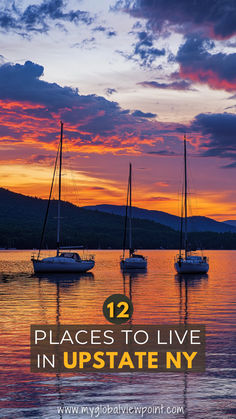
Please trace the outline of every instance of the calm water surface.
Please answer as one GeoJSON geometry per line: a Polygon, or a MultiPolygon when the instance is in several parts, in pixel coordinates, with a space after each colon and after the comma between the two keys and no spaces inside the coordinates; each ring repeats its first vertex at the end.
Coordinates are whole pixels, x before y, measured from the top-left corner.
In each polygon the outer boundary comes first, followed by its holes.
{"type": "MultiPolygon", "coordinates": [[[[92,274],[79,275],[75,274],[45,275],[41,278],[33,275],[30,259],[31,251],[0,251],[0,330],[1,336],[0,347],[1,359],[0,417],[8,419],[27,418],[71,418],[78,415],[57,414],[57,406],[70,405],[94,406],[108,404],[145,405],[184,406],[185,413],[181,415],[146,415],[145,418],[166,417],[211,419],[220,418],[236,418],[236,251],[207,251],[210,258],[210,270],[208,275],[180,277],[175,275],[173,265],[174,251],[158,250],[142,252],[148,256],[148,273],[121,274],[119,267],[120,251],[96,251],[96,266],[92,274]],[[58,322],[62,324],[106,324],[102,311],[102,305],[107,296],[114,293],[124,293],[131,297],[134,305],[133,324],[170,324],[182,322],[207,324],[207,372],[199,374],[175,374],[171,373],[161,374],[107,374],[103,373],[70,375],[56,375],[34,374],[30,372],[29,361],[29,324],[54,324],[58,322]]],[[[128,417],[124,416],[101,416],[102,417],[128,417]]],[[[134,414],[129,417],[136,418],[141,417],[134,414]]],[[[90,416],[80,415],[83,419],[90,416]]]]}

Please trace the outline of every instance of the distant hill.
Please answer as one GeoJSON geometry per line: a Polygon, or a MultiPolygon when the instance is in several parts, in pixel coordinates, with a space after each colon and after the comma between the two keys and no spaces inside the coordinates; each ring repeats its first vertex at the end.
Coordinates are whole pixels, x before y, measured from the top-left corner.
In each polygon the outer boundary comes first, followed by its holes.
{"type": "MultiPolygon", "coordinates": [[[[68,202],[62,202],[61,209],[62,223],[61,242],[63,246],[73,245],[71,246],[83,245],[89,248],[109,248],[120,249],[123,243],[124,221],[124,217],[105,212],[97,211],[78,207],[68,202]]],[[[32,248],[38,248],[47,204],[47,200],[40,199],[18,194],[2,188],[0,188],[0,248],[13,247],[21,249],[32,248]]],[[[167,248],[177,249],[179,245],[179,233],[173,229],[165,225],[147,219],[135,218],[132,223],[133,227],[133,236],[134,246],[139,249],[146,248],[146,249],[167,248]]],[[[231,232],[215,233],[217,232],[196,232],[189,234],[189,242],[193,248],[232,249],[236,249],[236,234],[231,232]]],[[[57,200],[52,200],[48,218],[44,246],[50,248],[55,248],[56,242],[56,232],[57,200]]],[[[167,217],[174,217],[166,213],[167,217]]]]}
{"type": "MultiPolygon", "coordinates": [[[[207,217],[201,216],[194,216],[188,218],[188,230],[191,232],[208,232],[208,231],[221,233],[224,232],[236,232],[236,220],[235,224],[228,222],[222,223],[207,217]]],[[[144,219],[156,222],[170,227],[175,230],[179,231],[180,227],[180,217],[166,213],[161,211],[149,210],[133,207],[132,210],[133,217],[139,219],[144,219]]],[[[107,205],[97,205],[95,206],[86,206],[83,208],[95,211],[104,212],[111,214],[125,216],[125,206],[107,205]]]]}
{"type": "MultiPolygon", "coordinates": [[[[25,248],[37,248],[39,245],[42,228],[47,205],[47,200],[30,197],[0,188],[0,248],[8,247],[25,248]]],[[[123,217],[99,212],[95,212],[78,207],[68,202],[61,202],[61,208],[62,222],[61,230],[62,246],[75,245],[83,245],[89,248],[121,248],[123,243],[124,220],[123,217]]],[[[134,232],[134,242],[136,247],[141,248],[158,248],[162,247],[169,248],[178,246],[178,234],[173,230],[165,226],[146,220],[134,220],[133,224],[134,232]]],[[[44,245],[49,248],[55,248],[56,242],[56,231],[57,201],[52,199],[49,213],[47,225],[44,245]]]]}
{"type": "Polygon", "coordinates": [[[230,225],[236,228],[236,220],[229,220],[222,222],[226,224],[229,225],[230,225]]]}

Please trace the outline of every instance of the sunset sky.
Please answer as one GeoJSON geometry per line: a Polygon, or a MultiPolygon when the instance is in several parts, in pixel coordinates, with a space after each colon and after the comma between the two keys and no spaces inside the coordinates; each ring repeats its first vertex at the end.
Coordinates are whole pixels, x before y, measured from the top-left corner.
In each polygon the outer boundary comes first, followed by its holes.
{"type": "Polygon", "coordinates": [[[179,196],[183,174],[183,134],[187,133],[189,162],[189,181],[191,189],[191,206],[193,215],[205,215],[219,220],[236,219],[236,51],[236,0],[47,0],[2,0],[0,7],[1,46],[0,65],[0,186],[24,194],[46,198],[48,196],[60,131],[60,120],[64,121],[64,149],[63,198],[80,205],[111,204],[124,205],[128,172],[128,163],[132,161],[134,172],[134,206],[159,210],[179,215],[180,205],[179,196]]]}

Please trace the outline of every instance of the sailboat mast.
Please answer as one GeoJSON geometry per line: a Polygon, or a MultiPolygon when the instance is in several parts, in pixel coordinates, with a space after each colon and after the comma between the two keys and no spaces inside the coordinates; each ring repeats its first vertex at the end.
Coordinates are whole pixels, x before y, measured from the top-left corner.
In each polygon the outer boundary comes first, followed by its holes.
{"type": "Polygon", "coordinates": [[[182,186],[181,199],[181,211],[180,228],[180,240],[179,255],[180,260],[182,256],[183,240],[183,201],[184,189],[182,186]]]}
{"type": "Polygon", "coordinates": [[[184,136],[184,179],[185,177],[184,184],[184,208],[185,226],[185,236],[184,240],[185,248],[185,258],[187,258],[187,251],[188,247],[187,238],[187,219],[188,215],[187,210],[187,205],[188,193],[187,189],[188,185],[187,180],[187,159],[186,140],[186,133],[184,136]]]}
{"type": "Polygon", "coordinates": [[[57,225],[57,256],[59,256],[60,246],[60,219],[61,201],[61,180],[62,162],[62,153],[63,135],[63,123],[61,120],[60,144],[60,148],[59,163],[59,185],[58,204],[57,225]]]}
{"type": "Polygon", "coordinates": [[[129,194],[129,180],[128,178],[128,182],[127,195],[126,202],[125,219],[125,226],[124,230],[123,245],[123,260],[125,256],[126,245],[127,229],[128,210],[129,194]]]}
{"type": "Polygon", "coordinates": [[[130,162],[129,167],[129,255],[131,258],[132,252],[132,165],[130,162]]]}

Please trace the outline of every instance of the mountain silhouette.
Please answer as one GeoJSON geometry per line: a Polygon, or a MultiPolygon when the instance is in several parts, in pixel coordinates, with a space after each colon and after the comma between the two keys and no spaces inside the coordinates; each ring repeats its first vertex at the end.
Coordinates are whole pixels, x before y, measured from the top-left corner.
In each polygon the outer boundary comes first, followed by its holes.
{"type": "MultiPolygon", "coordinates": [[[[236,232],[236,221],[232,221],[226,222],[218,222],[215,220],[207,217],[201,216],[193,216],[188,218],[188,230],[191,232],[208,232],[208,231],[221,233],[224,232],[236,232]]],[[[164,212],[160,211],[143,209],[136,207],[132,207],[132,213],[133,217],[139,219],[143,219],[156,222],[157,223],[165,225],[173,229],[178,231],[180,228],[180,217],[164,212]]],[[[87,206],[83,208],[101,212],[105,212],[111,214],[125,216],[125,206],[109,205],[103,204],[105,205],[87,206]]]]}
{"type": "MultiPolygon", "coordinates": [[[[111,248],[118,249],[122,248],[124,231],[124,219],[123,215],[124,207],[109,206],[79,207],[62,200],[61,205],[61,246],[78,246],[82,245],[88,248],[111,248]]],[[[38,248],[40,240],[47,204],[47,200],[26,196],[0,187],[0,248],[16,248],[21,249],[38,248]]],[[[162,224],[157,222],[158,218],[154,218],[158,212],[134,208],[133,231],[133,237],[134,247],[138,249],[154,249],[158,248],[175,249],[179,247],[178,217],[164,213],[159,218],[162,224]],[[147,219],[139,215],[151,214],[154,219],[147,219]],[[172,220],[171,227],[163,224],[168,222],[164,218],[172,220]]],[[[231,232],[225,231],[218,233],[214,231],[202,232],[193,232],[189,234],[189,242],[192,248],[236,249],[236,228],[230,225],[231,232]]],[[[46,229],[45,239],[43,243],[43,248],[56,248],[56,234],[57,200],[52,200],[50,207],[46,229]]],[[[229,229],[225,224],[210,220],[214,226],[220,224],[227,230],[229,229]]]]}

